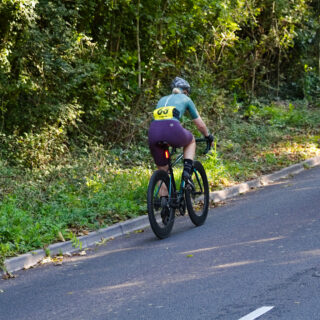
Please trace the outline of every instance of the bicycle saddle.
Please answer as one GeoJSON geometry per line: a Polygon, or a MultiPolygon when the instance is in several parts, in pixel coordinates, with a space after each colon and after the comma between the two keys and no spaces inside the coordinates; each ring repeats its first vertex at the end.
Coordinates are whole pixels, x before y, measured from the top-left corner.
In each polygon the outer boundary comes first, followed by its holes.
{"type": "Polygon", "coordinates": [[[158,144],[157,145],[164,149],[168,149],[170,145],[169,144],[168,142],[164,141],[160,141],[156,143],[158,144]]]}

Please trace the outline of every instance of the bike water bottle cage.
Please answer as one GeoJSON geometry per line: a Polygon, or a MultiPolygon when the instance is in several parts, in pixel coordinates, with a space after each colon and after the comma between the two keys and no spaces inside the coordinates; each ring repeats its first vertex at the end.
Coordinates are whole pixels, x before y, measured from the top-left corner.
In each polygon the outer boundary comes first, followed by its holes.
{"type": "Polygon", "coordinates": [[[165,107],[161,107],[154,110],[153,115],[154,119],[157,120],[169,120],[174,118],[178,120],[179,120],[180,112],[173,106],[163,106],[165,107]]]}

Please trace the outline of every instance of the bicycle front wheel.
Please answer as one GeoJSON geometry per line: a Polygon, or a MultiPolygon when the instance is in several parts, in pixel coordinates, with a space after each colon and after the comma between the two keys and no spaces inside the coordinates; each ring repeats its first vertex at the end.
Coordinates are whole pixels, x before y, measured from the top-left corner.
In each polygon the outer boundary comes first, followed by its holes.
{"type": "Polygon", "coordinates": [[[205,169],[199,161],[194,161],[194,169],[191,178],[192,184],[188,183],[186,186],[185,194],[186,202],[187,207],[189,216],[192,222],[197,226],[199,226],[203,224],[207,218],[209,205],[209,187],[205,169]]]}
{"type": "Polygon", "coordinates": [[[169,206],[168,197],[164,197],[164,195],[168,195],[170,182],[168,174],[162,170],[156,170],[153,174],[149,182],[148,190],[147,195],[147,204],[149,221],[152,229],[155,235],[160,239],[168,237],[172,229],[174,222],[175,214],[175,210],[169,206]]]}

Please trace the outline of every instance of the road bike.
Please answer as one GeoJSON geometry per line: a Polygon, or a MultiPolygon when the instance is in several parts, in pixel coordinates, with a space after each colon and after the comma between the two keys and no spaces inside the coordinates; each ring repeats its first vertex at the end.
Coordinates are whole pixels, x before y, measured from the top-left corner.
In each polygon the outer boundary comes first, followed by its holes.
{"type": "MultiPolygon", "coordinates": [[[[147,205],[149,221],[154,233],[160,240],[169,236],[173,227],[177,209],[182,216],[184,216],[187,208],[191,221],[197,226],[203,225],[207,217],[209,205],[209,188],[207,176],[203,165],[198,161],[194,161],[192,174],[190,179],[186,182],[181,178],[179,191],[176,187],[176,182],[173,169],[183,158],[183,153],[179,154],[173,161],[172,156],[176,153],[177,148],[169,146],[168,142],[162,141],[158,143],[162,148],[166,158],[168,159],[168,172],[161,170],[156,170],[152,175],[149,182],[147,194],[147,205]]],[[[207,144],[204,153],[208,153],[211,147],[210,142],[204,138],[197,138],[196,143],[206,142],[207,144]]]]}

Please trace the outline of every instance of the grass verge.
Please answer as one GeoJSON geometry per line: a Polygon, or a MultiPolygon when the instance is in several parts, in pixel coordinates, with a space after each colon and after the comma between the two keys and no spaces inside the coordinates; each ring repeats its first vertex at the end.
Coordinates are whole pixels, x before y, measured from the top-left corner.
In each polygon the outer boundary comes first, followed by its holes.
{"type": "MultiPolygon", "coordinates": [[[[91,144],[89,148],[75,154],[70,154],[57,164],[40,169],[29,170],[10,166],[4,159],[0,160],[0,260],[36,249],[43,248],[54,242],[71,239],[76,235],[82,235],[94,230],[137,216],[146,214],[146,192],[148,181],[154,169],[149,151],[146,147],[133,147],[125,149],[106,150],[98,145],[91,144]]],[[[217,137],[215,148],[208,156],[198,156],[203,162],[208,174],[211,190],[216,190],[255,178],[320,154],[319,147],[320,129],[320,109],[296,109],[292,106],[273,106],[251,108],[247,114],[236,114],[217,125],[214,131],[217,137]]]]}

